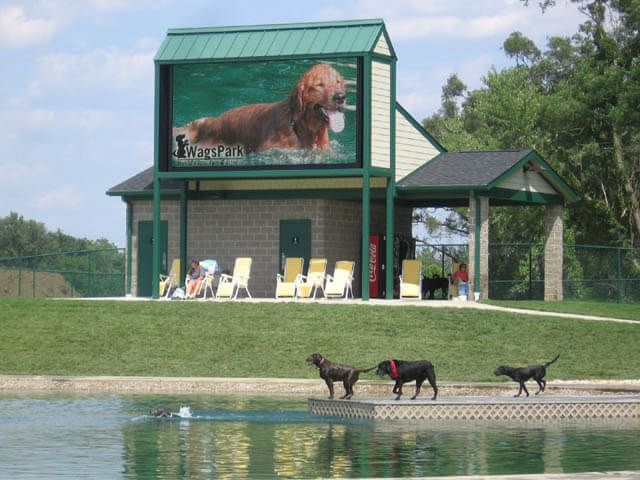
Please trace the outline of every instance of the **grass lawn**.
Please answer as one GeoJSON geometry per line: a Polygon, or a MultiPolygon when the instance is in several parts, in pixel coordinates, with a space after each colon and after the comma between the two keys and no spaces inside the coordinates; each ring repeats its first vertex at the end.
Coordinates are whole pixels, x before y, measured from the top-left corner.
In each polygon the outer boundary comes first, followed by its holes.
{"type": "Polygon", "coordinates": [[[506,307],[565,313],[572,313],[624,319],[636,320],[640,321],[640,306],[637,304],[625,303],[619,304],[611,302],[599,302],[575,301],[569,300],[553,302],[543,301],[501,301],[491,300],[485,303],[506,307]]]}
{"type": "MultiPolygon", "coordinates": [[[[385,359],[428,359],[434,363],[439,381],[498,381],[492,372],[498,364],[507,363],[513,365],[548,361],[559,353],[561,358],[548,370],[549,379],[640,379],[640,325],[589,321],[470,309],[329,304],[216,302],[130,302],[1,298],[0,303],[0,374],[85,375],[123,375],[317,378],[317,370],[305,363],[306,356],[317,351],[334,361],[368,368],[385,359]]],[[[371,371],[361,378],[376,378],[371,371]]]]}

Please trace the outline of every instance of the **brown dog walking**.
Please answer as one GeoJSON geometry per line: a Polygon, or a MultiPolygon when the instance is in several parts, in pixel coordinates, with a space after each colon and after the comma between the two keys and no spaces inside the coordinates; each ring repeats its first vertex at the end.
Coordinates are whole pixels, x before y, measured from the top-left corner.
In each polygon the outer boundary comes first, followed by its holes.
{"type": "Polygon", "coordinates": [[[359,378],[359,374],[373,370],[375,367],[364,369],[360,369],[350,366],[338,364],[330,361],[318,353],[313,353],[306,360],[309,365],[313,364],[318,367],[320,376],[326,382],[330,394],[328,398],[333,400],[334,396],[334,392],[333,381],[342,381],[345,389],[345,395],[340,399],[350,399],[354,395],[353,386],[359,378]]]}

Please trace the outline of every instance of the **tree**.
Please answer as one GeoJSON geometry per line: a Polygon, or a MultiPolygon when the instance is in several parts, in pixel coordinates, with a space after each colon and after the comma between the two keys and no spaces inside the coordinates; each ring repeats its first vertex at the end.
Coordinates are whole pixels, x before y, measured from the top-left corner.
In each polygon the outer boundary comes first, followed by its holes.
{"type": "MultiPolygon", "coordinates": [[[[640,0],[573,0],[587,16],[587,20],[581,27],[581,37],[575,37],[578,56],[562,58],[572,60],[573,64],[567,71],[568,78],[551,78],[555,82],[542,107],[539,127],[553,136],[553,142],[549,142],[547,155],[562,175],[576,185],[584,200],[570,210],[569,222],[576,229],[578,241],[616,244],[635,247],[640,245],[640,0]]],[[[539,4],[543,9],[555,6],[554,0],[545,0],[539,4]]]]}
{"type": "Polygon", "coordinates": [[[542,54],[533,41],[523,36],[521,32],[515,31],[505,41],[503,44],[503,48],[508,58],[515,58],[517,68],[518,67],[523,66],[532,65],[538,62],[542,54]]]}
{"type": "MultiPolygon", "coordinates": [[[[533,43],[515,31],[504,43],[505,54],[515,60],[516,67],[489,71],[483,79],[483,87],[465,94],[461,102],[462,108],[449,117],[444,105],[440,112],[424,121],[425,126],[448,150],[535,148],[582,197],[581,201],[567,206],[566,231],[571,231],[577,242],[640,247],[640,0],[572,0],[585,13],[587,20],[571,38],[551,37],[545,51],[541,53],[533,43]]],[[[512,237],[510,226],[521,223],[525,235],[531,241],[542,236],[541,216],[534,208],[492,210],[492,240],[512,237]]],[[[543,8],[552,8],[555,1],[547,0],[539,2],[543,8]]]]}
{"type": "Polygon", "coordinates": [[[115,245],[105,239],[91,240],[84,238],[77,238],[63,233],[59,229],[55,232],[49,232],[43,223],[25,219],[15,212],[11,212],[7,217],[0,219],[0,259],[5,259],[0,264],[0,268],[31,269],[38,271],[47,271],[60,272],[65,278],[81,295],[109,294],[114,295],[122,294],[123,289],[122,274],[124,270],[124,254],[118,251],[115,245]],[[57,253],[60,255],[45,255],[57,253]]]}

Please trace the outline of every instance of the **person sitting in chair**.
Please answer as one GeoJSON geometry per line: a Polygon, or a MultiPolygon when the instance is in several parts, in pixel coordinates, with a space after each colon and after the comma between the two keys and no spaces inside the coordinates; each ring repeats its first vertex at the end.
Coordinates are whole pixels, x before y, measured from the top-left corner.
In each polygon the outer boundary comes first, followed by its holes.
{"type": "Polygon", "coordinates": [[[452,276],[452,282],[458,286],[458,295],[463,297],[467,297],[468,293],[468,279],[467,264],[461,263],[458,271],[454,272],[452,276]]]}
{"type": "Polygon", "coordinates": [[[205,273],[204,269],[200,265],[199,259],[192,259],[190,268],[187,273],[186,288],[186,298],[192,298],[196,296],[200,289],[201,284],[205,277],[205,273]]]}

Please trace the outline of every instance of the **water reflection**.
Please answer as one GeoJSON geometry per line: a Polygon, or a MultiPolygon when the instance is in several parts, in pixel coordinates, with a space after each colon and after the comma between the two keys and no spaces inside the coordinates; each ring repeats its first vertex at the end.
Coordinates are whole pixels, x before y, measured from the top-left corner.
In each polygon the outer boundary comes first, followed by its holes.
{"type": "Polygon", "coordinates": [[[640,426],[637,420],[601,421],[546,424],[514,424],[455,422],[444,423],[343,420],[308,415],[304,398],[181,396],[105,396],[101,397],[46,395],[31,397],[1,394],[0,404],[0,471],[9,478],[45,477],[54,472],[73,472],[72,476],[98,478],[233,478],[402,477],[485,474],[548,473],[618,470],[640,470],[640,426]],[[189,405],[194,415],[188,419],[152,417],[149,411],[157,406],[176,412],[181,405],[189,405]]]}

